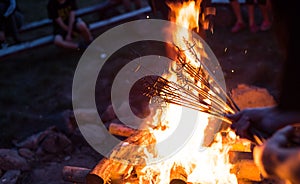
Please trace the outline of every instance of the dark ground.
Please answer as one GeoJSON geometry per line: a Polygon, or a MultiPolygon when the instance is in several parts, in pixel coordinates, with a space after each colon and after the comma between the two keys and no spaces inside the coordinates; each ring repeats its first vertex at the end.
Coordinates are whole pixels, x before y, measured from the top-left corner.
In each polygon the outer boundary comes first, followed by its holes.
{"type": "MultiPolygon", "coordinates": [[[[0,84],[1,88],[0,95],[0,147],[12,147],[12,140],[20,140],[32,134],[43,130],[52,125],[60,126],[65,120],[63,115],[66,110],[72,110],[71,94],[72,80],[77,63],[81,56],[82,52],[78,51],[71,51],[60,49],[52,45],[49,45],[29,51],[5,58],[0,58],[0,84]]],[[[248,29],[234,35],[229,31],[234,21],[233,15],[228,5],[216,5],[217,9],[217,13],[213,19],[214,29],[214,33],[206,32],[205,40],[214,52],[220,63],[224,72],[228,92],[239,84],[243,83],[266,88],[276,99],[278,96],[278,81],[280,77],[280,72],[281,60],[280,51],[272,30],[265,32],[251,33],[248,29]]],[[[87,167],[92,167],[98,159],[96,154],[87,146],[73,154],[71,160],[65,161],[63,159],[59,161],[48,162],[43,165],[38,165],[33,175],[38,176],[51,170],[48,177],[36,177],[41,180],[33,183],[42,183],[49,181],[49,177],[54,176],[52,183],[63,183],[61,179],[57,174],[65,164],[87,167]]],[[[107,28],[92,33],[96,36],[99,35],[107,28]]],[[[260,21],[259,14],[256,20],[260,21]]]]}

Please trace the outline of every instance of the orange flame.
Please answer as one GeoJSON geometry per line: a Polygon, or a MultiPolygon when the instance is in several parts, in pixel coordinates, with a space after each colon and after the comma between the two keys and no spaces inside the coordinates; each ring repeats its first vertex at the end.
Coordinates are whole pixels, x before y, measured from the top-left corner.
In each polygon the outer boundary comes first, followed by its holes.
{"type": "MultiPolygon", "coordinates": [[[[169,159],[154,165],[147,165],[140,170],[140,183],[145,182],[149,178],[155,178],[155,182],[164,183],[169,183],[172,175],[172,170],[183,172],[182,174],[185,178],[186,182],[197,183],[221,183],[236,184],[237,180],[236,176],[230,172],[232,166],[229,161],[229,157],[228,153],[232,145],[222,143],[222,138],[221,134],[217,134],[215,141],[210,147],[206,148],[201,147],[203,143],[206,128],[209,122],[209,115],[199,112],[198,126],[195,131],[196,132],[186,145],[175,155],[169,159]]],[[[186,28],[186,31],[182,29],[178,30],[167,30],[173,34],[173,43],[182,50],[187,49],[186,41],[193,43],[195,42],[190,34],[190,30],[199,30],[199,17],[201,0],[198,0],[179,3],[168,3],[168,5],[171,9],[170,20],[186,28]]],[[[163,130],[154,130],[153,134],[158,141],[165,138],[174,127],[176,128],[177,116],[183,108],[173,104],[168,104],[166,123],[168,128],[163,130]]],[[[191,57],[188,52],[184,53],[187,60],[193,67],[198,68],[200,63],[195,62],[192,55],[191,57]]],[[[170,73],[163,78],[179,83],[179,80],[174,72],[170,71],[170,73]]],[[[204,57],[208,57],[206,53],[201,52],[199,58],[204,57]]],[[[171,67],[174,69],[176,63],[174,60],[171,67]]],[[[202,47],[202,43],[197,43],[198,47],[202,47]]],[[[157,148],[158,154],[162,154],[159,148],[157,148]]],[[[210,99],[205,99],[208,104],[210,99]]],[[[156,117],[159,122],[161,117],[156,117]]],[[[200,86],[203,84],[199,83],[195,84],[200,86]]],[[[184,77],[192,77],[188,75],[184,77]]]]}
{"type": "Polygon", "coordinates": [[[194,30],[198,31],[199,27],[199,23],[200,7],[201,1],[199,0],[194,0],[196,1],[183,2],[182,4],[180,3],[167,3],[171,10],[169,17],[170,21],[172,21],[190,30],[194,30]]]}

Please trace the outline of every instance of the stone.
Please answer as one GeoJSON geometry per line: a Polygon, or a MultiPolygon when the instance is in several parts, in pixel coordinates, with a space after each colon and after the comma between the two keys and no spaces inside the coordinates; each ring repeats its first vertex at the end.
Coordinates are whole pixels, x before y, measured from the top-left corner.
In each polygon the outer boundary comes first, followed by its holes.
{"type": "Polygon", "coordinates": [[[30,150],[31,149],[25,148],[20,148],[18,151],[19,155],[25,158],[30,160],[34,159],[35,153],[30,150]]]}
{"type": "Polygon", "coordinates": [[[27,148],[32,150],[36,150],[39,146],[40,142],[46,137],[50,130],[47,129],[47,130],[34,134],[30,136],[24,140],[18,143],[15,143],[15,146],[19,148],[27,148]]]}
{"type": "Polygon", "coordinates": [[[42,132],[40,132],[29,137],[28,138],[21,142],[16,144],[16,146],[21,149],[19,149],[19,153],[23,156],[28,159],[33,158],[35,153],[38,157],[39,156],[49,153],[55,154],[66,153],[70,153],[73,149],[72,143],[70,139],[64,134],[60,131],[54,126],[52,126],[42,132]]]}
{"type": "Polygon", "coordinates": [[[8,171],[2,176],[0,180],[0,184],[16,184],[21,174],[21,171],[19,170],[10,170],[8,171]]]}
{"type": "Polygon", "coordinates": [[[11,149],[0,149],[0,169],[5,170],[29,170],[30,168],[30,166],[26,159],[22,157],[19,155],[17,150],[11,149]]]}
{"type": "Polygon", "coordinates": [[[65,111],[61,113],[61,117],[62,116],[64,120],[64,124],[62,130],[68,135],[72,135],[75,131],[78,126],[77,125],[73,111],[69,110],[65,110],[65,111]]]}
{"type": "Polygon", "coordinates": [[[72,150],[72,143],[68,138],[68,137],[63,134],[59,132],[52,132],[42,141],[41,145],[40,145],[43,150],[49,153],[55,154],[66,153],[70,153],[72,150]]]}
{"type": "Polygon", "coordinates": [[[40,147],[35,151],[37,152],[35,152],[38,157],[44,157],[42,156],[46,155],[45,151],[40,147]]]}
{"type": "Polygon", "coordinates": [[[112,105],[109,105],[106,110],[101,116],[101,121],[102,119],[103,123],[110,121],[116,118],[116,114],[115,113],[112,105]]]}
{"type": "Polygon", "coordinates": [[[251,86],[244,84],[239,84],[237,88],[233,89],[231,92],[231,96],[233,100],[241,110],[248,108],[263,107],[272,106],[276,105],[276,102],[273,96],[269,93],[267,89],[258,87],[256,86],[251,86]]]}

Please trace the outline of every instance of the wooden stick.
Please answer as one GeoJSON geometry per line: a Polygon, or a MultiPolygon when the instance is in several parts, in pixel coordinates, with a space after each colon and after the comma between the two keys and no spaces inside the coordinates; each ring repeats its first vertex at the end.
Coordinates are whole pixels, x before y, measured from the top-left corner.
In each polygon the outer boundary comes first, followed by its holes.
{"type": "Polygon", "coordinates": [[[154,147],[149,146],[149,148],[145,145],[154,145],[155,141],[154,137],[150,132],[145,130],[146,131],[137,131],[131,136],[124,141],[129,144],[121,144],[116,146],[110,155],[111,159],[104,158],[100,161],[86,177],[86,184],[104,184],[111,181],[116,180],[120,180],[120,177],[124,179],[133,172],[135,168],[134,164],[145,165],[146,163],[147,156],[145,153],[145,148],[149,152],[154,153],[154,147]],[[137,149],[137,147],[131,145],[142,145],[138,148],[142,149],[137,149]],[[138,157],[139,163],[135,163],[138,157]],[[120,158],[119,161],[113,158],[120,158]]]}
{"type": "Polygon", "coordinates": [[[115,161],[111,159],[103,158],[93,169],[90,173],[87,174],[86,179],[86,184],[104,184],[111,181],[116,180],[122,179],[123,175],[127,173],[131,173],[132,169],[133,171],[133,167],[132,165],[128,165],[120,162],[115,161]]]}
{"type": "Polygon", "coordinates": [[[64,166],[62,173],[63,177],[64,180],[69,182],[80,183],[85,183],[85,179],[88,174],[91,170],[91,169],[79,167],[71,166],[64,166]]]}
{"type": "Polygon", "coordinates": [[[176,164],[174,164],[171,169],[170,174],[170,184],[174,184],[178,183],[179,184],[184,183],[182,184],[187,183],[187,180],[188,174],[183,166],[176,164]]]}
{"type": "Polygon", "coordinates": [[[251,160],[243,159],[245,160],[241,160],[234,164],[234,166],[231,172],[235,174],[237,177],[237,179],[247,180],[260,182],[263,179],[261,174],[258,168],[254,162],[255,161],[251,160]]]}
{"type": "Polygon", "coordinates": [[[136,133],[137,130],[134,129],[121,124],[113,123],[112,122],[109,126],[109,132],[114,135],[126,137],[129,137],[136,133]]]}
{"type": "Polygon", "coordinates": [[[105,158],[101,160],[93,169],[86,177],[86,183],[89,184],[103,184],[109,181],[113,165],[111,160],[105,158]]]}
{"type": "Polygon", "coordinates": [[[188,182],[183,181],[185,180],[177,179],[172,179],[170,182],[170,184],[185,184],[188,182]]]}
{"type": "Polygon", "coordinates": [[[174,164],[171,170],[170,175],[170,184],[186,184],[187,182],[187,178],[188,176],[186,172],[184,167],[179,165],[174,164]]]}

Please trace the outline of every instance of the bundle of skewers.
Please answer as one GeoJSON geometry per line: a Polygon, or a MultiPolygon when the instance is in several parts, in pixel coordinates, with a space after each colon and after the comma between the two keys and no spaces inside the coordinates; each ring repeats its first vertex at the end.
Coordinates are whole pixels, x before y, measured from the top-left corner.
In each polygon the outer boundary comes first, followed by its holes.
{"type": "MultiPolygon", "coordinates": [[[[212,72],[202,61],[197,52],[196,48],[197,44],[184,40],[186,45],[187,50],[182,50],[178,47],[175,46],[177,56],[175,60],[175,64],[170,67],[170,72],[175,74],[177,77],[176,81],[172,81],[162,77],[149,78],[148,85],[146,82],[146,91],[143,93],[150,98],[156,96],[160,97],[164,102],[178,105],[206,113],[217,118],[230,125],[233,122],[227,118],[226,114],[234,114],[240,111],[239,107],[236,104],[231,97],[226,91],[220,82],[215,77],[212,72]]],[[[253,140],[258,144],[262,144],[267,136],[254,129],[249,130],[253,135],[253,140]]]]}
{"type": "Polygon", "coordinates": [[[231,122],[223,115],[228,114],[233,114],[239,111],[239,109],[230,96],[226,92],[218,81],[214,77],[207,67],[200,61],[202,61],[197,54],[196,50],[194,49],[195,43],[192,44],[185,40],[188,50],[182,50],[178,47],[175,47],[177,54],[177,56],[175,60],[176,64],[170,67],[170,72],[176,74],[176,81],[172,81],[162,77],[149,78],[148,84],[146,84],[146,90],[143,94],[149,97],[157,96],[163,99],[166,103],[170,103],[193,109],[201,112],[208,113],[213,116],[217,117],[229,123],[231,122]],[[186,56],[187,51],[192,58],[187,58],[186,56]]]}

